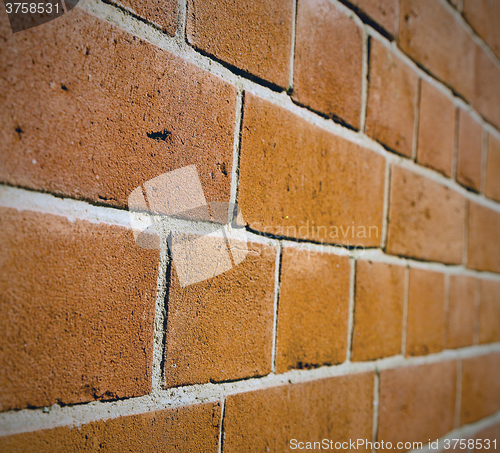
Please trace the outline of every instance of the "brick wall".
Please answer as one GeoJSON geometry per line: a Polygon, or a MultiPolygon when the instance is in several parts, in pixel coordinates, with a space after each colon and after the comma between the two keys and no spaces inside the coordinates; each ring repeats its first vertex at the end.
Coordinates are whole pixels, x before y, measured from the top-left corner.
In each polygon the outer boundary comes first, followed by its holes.
{"type": "Polygon", "coordinates": [[[285,452],[327,439],[333,450],[343,450],[334,443],[365,440],[358,450],[384,450],[367,442],[391,442],[394,450],[406,451],[440,438],[439,451],[446,449],[445,439],[465,439],[468,451],[477,439],[500,440],[500,36],[500,3],[494,0],[255,0],[241,3],[234,0],[84,0],[62,18],[12,35],[4,6],[0,4],[0,118],[2,126],[0,149],[0,451],[285,452]],[[248,256],[224,274],[183,287],[162,233],[160,250],[140,248],[134,241],[127,203],[130,192],[155,176],[195,164],[207,202],[237,202],[245,219],[248,256]]]}

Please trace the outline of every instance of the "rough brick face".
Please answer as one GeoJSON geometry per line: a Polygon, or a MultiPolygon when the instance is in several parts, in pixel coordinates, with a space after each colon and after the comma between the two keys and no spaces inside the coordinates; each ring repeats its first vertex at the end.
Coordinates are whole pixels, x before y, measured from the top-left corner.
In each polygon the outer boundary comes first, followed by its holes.
{"type": "MultiPolygon", "coordinates": [[[[208,201],[229,201],[233,146],[236,91],[233,86],[107,23],[85,13],[78,8],[68,14],[48,24],[11,36],[0,52],[1,77],[0,88],[3,107],[0,116],[4,129],[0,151],[0,180],[7,183],[117,206],[126,207],[128,194],[144,181],[174,169],[192,164],[196,165],[208,201]]],[[[5,36],[7,26],[3,20],[0,35],[5,36]]]]}
{"type": "Polygon", "coordinates": [[[293,368],[306,368],[343,362],[346,358],[347,345],[350,269],[349,258],[284,246],[282,258],[280,293],[279,300],[276,369],[278,373],[293,368]]]}
{"type": "Polygon", "coordinates": [[[340,11],[329,0],[300,0],[298,4],[293,95],[295,101],[329,117],[334,117],[358,129],[360,124],[363,52],[362,47],[362,30],[353,20],[340,11]]]}
{"type": "Polygon", "coordinates": [[[116,418],[104,421],[93,422],[77,427],[62,427],[14,435],[0,438],[0,451],[16,452],[60,453],[97,451],[102,452],[147,452],[170,453],[174,452],[191,453],[217,453],[221,413],[220,403],[207,403],[116,418]]]}
{"type": "Polygon", "coordinates": [[[500,331],[499,327],[500,323],[500,281],[488,280],[480,280],[480,299],[479,322],[479,342],[483,344],[487,343],[500,342],[500,331]]]}
{"type": "Polygon", "coordinates": [[[461,184],[474,190],[479,192],[481,180],[482,144],[482,136],[483,132],[481,126],[467,111],[459,110],[459,118],[457,162],[457,181],[461,184]]]}
{"type": "Polygon", "coordinates": [[[356,266],[356,282],[352,355],[352,361],[371,360],[401,353],[401,347],[403,324],[404,285],[405,268],[401,266],[358,260],[356,266]]]}
{"type": "Polygon", "coordinates": [[[287,0],[278,2],[271,0],[259,0],[252,2],[240,2],[236,0],[224,0],[216,2],[209,0],[189,0],[186,30],[188,42],[202,51],[214,56],[218,59],[269,82],[284,88],[288,88],[292,39],[293,1],[287,0]]]}
{"type": "Polygon", "coordinates": [[[487,163],[486,176],[485,195],[497,201],[500,201],[500,139],[497,138],[490,134],[488,135],[488,146],[487,163]]]}
{"type": "Polygon", "coordinates": [[[228,396],[226,401],[225,412],[223,447],[225,453],[264,451],[282,452],[290,450],[290,439],[302,441],[321,442],[324,438],[342,442],[357,438],[372,439],[372,421],[374,377],[372,373],[367,373],[323,379],[305,383],[271,388],[228,396]]]}
{"type": "Polygon", "coordinates": [[[466,211],[466,203],[463,196],[438,183],[398,166],[392,166],[391,180],[388,239],[387,248],[389,253],[427,260],[458,264],[462,262],[463,246],[466,211]]]}
{"type": "Polygon", "coordinates": [[[500,381],[498,377],[500,374],[500,354],[496,353],[472,358],[464,359],[462,363],[462,389],[461,412],[461,424],[466,424],[474,422],[495,412],[500,409],[500,381]]]}
{"type": "Polygon", "coordinates": [[[268,374],[271,370],[274,300],[274,292],[276,249],[270,246],[250,242],[249,247],[250,252],[243,262],[224,273],[210,279],[182,288],[178,281],[176,271],[171,271],[168,301],[165,355],[165,379],[168,387],[205,382],[231,380],[268,374]]]}
{"type": "Polygon", "coordinates": [[[70,404],[143,395],[150,392],[153,340],[153,330],[158,252],[141,249],[135,245],[131,231],[122,227],[101,224],[97,225],[77,220],[73,222],[59,216],[2,208],[0,212],[0,237],[2,253],[0,259],[1,316],[0,321],[2,334],[0,348],[1,362],[10,366],[0,368],[0,411],[15,408],[48,406],[58,402],[70,404]]]}
{"type": "Polygon", "coordinates": [[[467,267],[473,269],[500,273],[500,213],[473,202],[469,202],[469,209],[468,246],[468,252],[467,267]]]}
{"type": "Polygon", "coordinates": [[[324,242],[346,244],[379,245],[382,219],[385,161],[380,155],[347,141],[311,124],[280,107],[245,92],[240,165],[239,202],[246,221],[252,229],[278,235],[324,242]]]}
{"type": "Polygon", "coordinates": [[[429,439],[437,439],[452,429],[454,425],[456,382],[457,365],[455,361],[448,361],[439,363],[417,366],[413,366],[381,371],[380,376],[380,396],[378,440],[391,441],[394,446],[396,442],[424,442],[424,446],[429,439]]]}
{"type": "Polygon", "coordinates": [[[474,106],[479,112],[484,117],[498,128],[500,128],[500,69],[490,57],[480,48],[476,45],[475,60],[475,87],[474,98],[472,102],[474,106]]]}
{"type": "Polygon", "coordinates": [[[411,156],[412,149],[415,109],[415,104],[417,100],[418,77],[415,73],[381,43],[374,39],[370,39],[369,75],[366,126],[366,133],[390,149],[405,156],[411,156]]]}
{"type": "Polygon", "coordinates": [[[474,278],[461,275],[452,275],[449,279],[448,321],[447,334],[447,348],[457,348],[469,346],[473,345],[475,323],[476,319],[476,279],[474,278]]]}
{"type": "Polygon", "coordinates": [[[444,300],[445,294],[444,275],[440,273],[419,269],[411,268],[409,276],[408,308],[406,351],[407,355],[423,355],[438,352],[442,350],[444,346],[445,326],[445,311],[444,300]]]}
{"type": "Polygon", "coordinates": [[[365,14],[374,21],[381,27],[387,31],[390,35],[394,36],[396,32],[397,22],[397,16],[398,0],[351,0],[350,2],[359,10],[361,15],[365,14]]]}
{"type": "Polygon", "coordinates": [[[418,142],[417,161],[423,165],[430,167],[447,176],[451,176],[456,121],[455,114],[456,110],[453,101],[434,87],[424,80],[421,81],[420,101],[420,110],[418,134],[418,142]]]}

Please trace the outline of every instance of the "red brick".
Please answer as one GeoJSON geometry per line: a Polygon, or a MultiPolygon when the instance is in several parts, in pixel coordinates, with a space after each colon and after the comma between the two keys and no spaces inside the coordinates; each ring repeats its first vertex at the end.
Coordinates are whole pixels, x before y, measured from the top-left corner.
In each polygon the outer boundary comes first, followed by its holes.
{"type": "Polygon", "coordinates": [[[465,29],[441,2],[433,0],[401,0],[399,12],[399,46],[407,54],[464,97],[470,101],[474,91],[474,50],[475,45],[465,29]]]}
{"type": "Polygon", "coordinates": [[[353,342],[352,349],[352,360],[356,361],[363,360],[372,360],[401,353],[403,319],[404,287],[405,267],[358,260],[356,266],[356,281],[353,342]]]}
{"type": "Polygon", "coordinates": [[[500,201],[500,140],[489,133],[488,140],[487,166],[486,173],[485,195],[497,201],[500,201]]]}
{"type": "Polygon", "coordinates": [[[483,206],[476,203],[470,202],[469,207],[468,247],[468,254],[467,267],[473,269],[500,273],[500,213],[483,206]]]}
{"type": "Polygon", "coordinates": [[[426,260],[457,264],[462,262],[463,245],[466,213],[466,202],[463,196],[434,181],[398,166],[393,166],[391,180],[388,239],[387,249],[390,254],[401,255],[426,260]]]}
{"type": "Polygon", "coordinates": [[[481,180],[482,152],[482,137],[483,133],[482,126],[466,111],[460,109],[459,114],[458,145],[457,172],[457,181],[461,184],[474,190],[479,192],[481,180]]]}
{"type": "Polygon", "coordinates": [[[473,106],[481,115],[498,128],[500,128],[500,67],[477,45],[475,55],[475,87],[474,98],[472,102],[473,106]]]}
{"type": "MultiPolygon", "coordinates": [[[[0,89],[3,107],[0,118],[5,130],[0,151],[0,180],[7,183],[122,207],[126,206],[129,193],[146,180],[177,168],[195,163],[208,201],[225,201],[229,200],[234,134],[236,92],[233,86],[210,74],[77,8],[57,20],[9,37],[2,47],[0,54],[0,89]],[[165,132],[165,139],[154,139],[147,135],[165,132]]],[[[1,20],[0,35],[5,36],[9,24],[1,20]]]]}
{"type": "Polygon", "coordinates": [[[309,123],[284,109],[250,94],[245,94],[241,147],[239,194],[239,203],[246,220],[252,229],[278,235],[324,242],[345,244],[380,245],[384,188],[385,161],[380,155],[345,140],[309,123]]]}
{"type": "Polygon", "coordinates": [[[483,344],[487,343],[500,342],[500,281],[488,280],[480,280],[480,299],[479,322],[479,342],[483,344]]]}
{"type": "Polygon", "coordinates": [[[445,336],[445,311],[444,300],[445,292],[444,275],[440,273],[420,269],[412,268],[409,276],[408,309],[406,351],[407,355],[422,355],[439,352],[443,349],[445,336]]]}
{"type": "Polygon", "coordinates": [[[221,0],[217,2],[210,0],[188,0],[186,31],[188,42],[200,50],[244,71],[283,88],[288,88],[292,39],[293,15],[293,0],[288,0],[278,2],[271,0],[257,0],[250,3],[233,0],[221,0]]]}
{"type": "Polygon", "coordinates": [[[327,116],[337,118],[357,129],[360,125],[363,49],[363,37],[361,29],[354,20],[340,11],[328,0],[300,0],[298,4],[293,95],[295,101],[327,116]]]}
{"type": "Polygon", "coordinates": [[[1,315],[0,319],[2,363],[0,370],[0,410],[47,406],[57,403],[70,404],[143,395],[150,393],[158,252],[136,247],[131,231],[126,228],[77,220],[73,222],[59,216],[2,208],[0,218],[0,236],[2,252],[0,263],[1,315]]]}
{"type": "Polygon", "coordinates": [[[456,109],[453,101],[430,84],[424,80],[421,82],[420,103],[420,110],[418,134],[418,142],[417,161],[422,164],[432,168],[447,176],[451,176],[456,120],[455,116],[456,109]]]}
{"type": "Polygon", "coordinates": [[[293,450],[290,443],[292,439],[303,442],[320,442],[324,439],[330,439],[340,443],[358,438],[372,440],[373,386],[373,373],[367,373],[323,379],[305,383],[271,388],[228,396],[225,407],[223,449],[225,453],[236,453],[263,451],[281,452],[293,450]]]}
{"type": "Polygon", "coordinates": [[[0,438],[0,450],[15,453],[34,452],[47,453],[86,452],[90,451],[109,452],[151,452],[216,453],[218,449],[218,442],[220,426],[221,410],[219,403],[207,403],[128,416],[93,422],[76,427],[62,427],[19,434],[0,438]]]}
{"type": "Polygon", "coordinates": [[[271,370],[274,309],[274,296],[276,249],[270,246],[256,243],[248,243],[249,253],[243,262],[224,273],[207,280],[182,288],[179,283],[176,272],[172,270],[168,299],[165,360],[165,378],[167,387],[227,380],[232,380],[268,374],[271,370]]]}
{"type": "Polygon", "coordinates": [[[462,361],[462,386],[461,409],[461,424],[466,424],[474,422],[494,413],[500,409],[500,381],[498,377],[500,374],[500,353],[496,353],[487,355],[465,359],[462,361]]]}
{"type": "Polygon", "coordinates": [[[476,314],[476,305],[475,301],[476,297],[476,279],[471,277],[456,275],[451,275],[449,282],[448,319],[447,342],[447,348],[459,348],[473,345],[476,314]]]}
{"type": "Polygon", "coordinates": [[[305,250],[299,250],[293,247],[284,247],[282,257],[281,278],[279,302],[276,366],[277,372],[283,372],[293,368],[306,368],[343,362],[346,358],[348,330],[350,270],[349,258],[335,255],[305,250]]]}
{"type": "Polygon", "coordinates": [[[429,439],[434,440],[451,431],[454,425],[456,382],[457,365],[455,361],[448,361],[438,363],[384,370],[380,374],[380,399],[378,433],[378,441],[392,442],[394,447],[397,442],[424,442],[424,448],[429,439]]]}
{"type": "Polygon", "coordinates": [[[120,0],[119,2],[115,0],[108,0],[112,3],[115,3],[134,13],[136,15],[154,24],[169,35],[174,36],[176,32],[177,22],[177,0],[120,0]]]}
{"type": "Polygon", "coordinates": [[[490,32],[490,21],[491,11],[490,9],[495,0],[491,1],[492,0],[463,0],[463,16],[475,31],[484,41],[489,42],[490,32]]]}
{"type": "Polygon", "coordinates": [[[370,18],[389,33],[392,37],[396,34],[397,24],[397,18],[398,0],[350,0],[350,3],[354,5],[359,11],[362,16],[366,14],[370,18]]]}
{"type": "Polygon", "coordinates": [[[366,125],[366,133],[387,147],[398,153],[409,157],[412,153],[415,107],[418,89],[418,77],[411,69],[383,45],[375,39],[370,39],[370,50],[369,73],[366,125]]]}

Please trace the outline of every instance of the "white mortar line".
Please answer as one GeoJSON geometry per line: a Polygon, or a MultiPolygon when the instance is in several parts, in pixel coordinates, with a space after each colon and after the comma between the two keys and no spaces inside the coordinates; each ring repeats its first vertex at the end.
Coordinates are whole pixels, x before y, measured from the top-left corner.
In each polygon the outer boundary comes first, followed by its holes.
{"type": "Polygon", "coordinates": [[[366,120],[368,93],[369,62],[369,58],[368,45],[369,37],[365,26],[363,23],[362,32],[362,37],[363,41],[362,48],[362,85],[361,100],[360,123],[360,132],[363,133],[365,132],[366,120]]]}
{"type": "Polygon", "coordinates": [[[294,66],[295,58],[296,38],[297,16],[297,6],[298,0],[292,0],[293,4],[292,13],[292,25],[291,48],[290,59],[289,78],[288,91],[291,92],[293,91],[294,81],[294,66]]]}
{"type": "Polygon", "coordinates": [[[236,101],[235,120],[234,137],[233,146],[233,158],[231,174],[230,203],[237,203],[238,186],[239,166],[240,144],[240,136],[242,124],[243,93],[241,90],[238,90],[237,95],[236,101]]]}
{"type": "Polygon", "coordinates": [[[219,436],[218,453],[222,453],[223,437],[223,427],[225,407],[225,399],[220,400],[221,408],[220,427],[219,436]]]}
{"type": "MultiPolygon", "coordinates": [[[[380,402],[380,376],[378,370],[376,370],[374,378],[374,389],[373,412],[373,416],[372,437],[372,441],[374,445],[377,440],[378,436],[379,410],[380,402]]],[[[377,449],[373,448],[373,452],[376,453],[377,449]]]]}
{"type": "Polygon", "coordinates": [[[355,301],[355,294],[356,272],[356,260],[350,257],[349,262],[350,268],[349,291],[348,316],[347,343],[346,361],[349,362],[352,356],[352,349],[354,330],[354,323],[355,301]]]}
{"type": "Polygon", "coordinates": [[[408,310],[409,288],[409,269],[410,268],[406,267],[404,277],[404,288],[403,311],[402,334],[402,338],[401,351],[402,357],[406,355],[407,330],[408,316],[408,310]]]}
{"type": "Polygon", "coordinates": [[[457,363],[457,372],[456,389],[455,408],[455,412],[454,427],[459,429],[460,425],[461,408],[462,386],[462,360],[458,358],[457,363]]]}
{"type": "Polygon", "coordinates": [[[475,319],[474,326],[473,345],[479,345],[480,320],[481,297],[481,283],[479,279],[475,281],[475,319]]]}
{"type": "Polygon", "coordinates": [[[278,318],[279,302],[280,288],[281,270],[282,264],[283,246],[281,241],[276,241],[276,251],[275,274],[274,299],[273,307],[274,307],[273,327],[272,346],[272,363],[271,361],[272,368],[272,372],[276,372],[277,341],[278,329],[278,318]]]}
{"type": "Polygon", "coordinates": [[[186,34],[187,14],[187,0],[178,0],[177,11],[177,26],[175,38],[180,46],[187,40],[186,34]]]}

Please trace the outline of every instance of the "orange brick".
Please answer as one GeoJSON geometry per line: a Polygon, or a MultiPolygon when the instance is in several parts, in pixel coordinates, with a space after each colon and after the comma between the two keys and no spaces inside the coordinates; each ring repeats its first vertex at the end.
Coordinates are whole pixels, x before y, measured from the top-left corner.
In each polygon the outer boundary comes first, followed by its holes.
{"type": "Polygon", "coordinates": [[[306,239],[322,242],[347,244],[380,245],[383,207],[385,164],[383,157],[369,150],[347,141],[309,123],[284,109],[246,92],[245,96],[241,146],[239,195],[239,203],[245,218],[251,229],[281,236],[306,239]]]}
{"type": "Polygon", "coordinates": [[[380,374],[380,399],[378,433],[378,441],[393,442],[393,449],[397,442],[423,442],[425,447],[429,439],[436,439],[452,430],[454,425],[457,364],[454,360],[438,363],[384,370],[380,374]]]}
{"type": "Polygon", "coordinates": [[[478,35],[484,40],[488,42],[490,35],[490,27],[491,5],[489,5],[495,1],[487,0],[463,0],[463,16],[478,35]]]}
{"type": "Polygon", "coordinates": [[[275,247],[254,243],[248,243],[249,253],[243,262],[224,273],[210,279],[182,288],[178,282],[177,273],[172,270],[168,299],[165,360],[165,379],[168,387],[217,381],[232,380],[268,374],[271,370],[274,309],[274,296],[276,251],[275,247]]]}
{"type": "Polygon", "coordinates": [[[462,262],[463,246],[466,212],[466,202],[463,196],[434,181],[398,166],[393,166],[391,180],[388,239],[387,249],[390,254],[402,255],[426,260],[457,264],[462,262]]]}
{"type": "Polygon", "coordinates": [[[500,353],[496,353],[487,355],[465,359],[462,361],[462,388],[461,411],[461,424],[466,424],[474,422],[494,413],[500,409],[500,381],[498,377],[500,374],[500,353]]]}
{"type": "Polygon", "coordinates": [[[363,44],[362,30],[353,19],[347,16],[327,0],[300,0],[298,4],[293,95],[295,101],[327,116],[337,118],[359,130],[360,123],[362,78],[363,44]]]}
{"type": "MultiPolygon", "coordinates": [[[[500,129],[500,70],[497,65],[480,47],[476,46],[475,59],[475,90],[473,102],[474,108],[491,123],[500,129]]],[[[494,26],[498,27],[498,23],[494,26]]]]}
{"type": "Polygon", "coordinates": [[[291,440],[307,442],[320,442],[324,439],[330,439],[340,443],[358,438],[372,440],[373,389],[374,385],[372,372],[318,380],[299,384],[283,386],[227,396],[225,407],[223,449],[225,453],[265,451],[281,452],[293,450],[291,440]]]}
{"type": "Polygon", "coordinates": [[[474,190],[479,192],[481,180],[482,152],[482,137],[483,131],[481,125],[475,120],[471,116],[468,112],[460,109],[459,114],[458,147],[457,172],[457,181],[461,184],[474,190]]]}
{"type": "Polygon", "coordinates": [[[476,314],[475,293],[476,295],[476,279],[467,276],[451,275],[449,281],[448,321],[447,340],[447,348],[459,348],[473,345],[474,330],[475,326],[476,314]]]}
{"type": "Polygon", "coordinates": [[[455,106],[452,100],[438,90],[423,79],[421,83],[420,102],[420,110],[418,134],[418,142],[417,161],[426,166],[433,168],[447,176],[451,176],[455,131],[455,106]]]}
{"type": "Polygon", "coordinates": [[[188,0],[186,31],[188,42],[200,50],[244,71],[283,88],[288,88],[292,39],[293,15],[293,0],[288,0],[278,2],[271,0],[258,0],[251,2],[240,2],[233,0],[222,0],[215,2],[208,0],[188,0]]]}
{"type": "Polygon", "coordinates": [[[366,16],[376,22],[376,24],[386,30],[391,36],[395,36],[397,25],[397,18],[398,0],[350,0],[350,3],[355,6],[358,14],[362,16],[366,16]]]}
{"type": "Polygon", "coordinates": [[[216,453],[218,449],[218,442],[220,426],[221,410],[219,403],[207,403],[128,416],[93,422],[76,427],[62,427],[19,434],[0,438],[0,450],[13,453],[23,452],[58,453],[93,451],[106,452],[149,452],[216,453]]]}
{"type": "Polygon", "coordinates": [[[412,153],[412,148],[415,108],[417,97],[418,77],[410,68],[383,45],[375,39],[370,39],[370,50],[369,73],[366,125],[366,133],[390,149],[398,153],[409,157],[412,153]]]}
{"type": "MultiPolygon", "coordinates": [[[[234,86],[112,25],[77,8],[57,20],[9,37],[0,51],[0,86],[3,107],[0,113],[0,120],[5,130],[0,151],[0,180],[15,186],[22,186],[126,208],[129,193],[148,179],[183,166],[196,165],[208,201],[225,201],[229,200],[234,134],[236,92],[234,86]]],[[[0,35],[5,36],[8,24],[1,20],[0,35]]]]}
{"type": "Polygon", "coordinates": [[[284,247],[282,259],[280,292],[278,310],[278,327],[276,364],[277,372],[283,372],[293,368],[306,368],[343,362],[346,358],[348,329],[350,267],[348,258],[329,254],[297,249],[293,247],[284,247]]]}
{"type": "Polygon", "coordinates": [[[476,203],[470,202],[469,207],[468,249],[468,254],[467,267],[473,269],[500,273],[500,213],[476,203]]]}
{"type": "Polygon", "coordinates": [[[406,350],[407,355],[423,355],[440,351],[444,348],[445,325],[444,297],[445,293],[444,276],[443,274],[420,269],[411,268],[409,277],[408,310],[406,350]]]}
{"type": "Polygon", "coordinates": [[[356,266],[356,281],[353,342],[352,349],[352,360],[356,361],[363,360],[371,360],[401,353],[402,330],[403,322],[404,286],[405,267],[358,260],[356,266]]]}
{"type": "Polygon", "coordinates": [[[500,342],[500,282],[492,280],[480,280],[480,299],[479,322],[479,342],[483,344],[487,343],[500,342]]]}
{"type": "Polygon", "coordinates": [[[434,0],[401,0],[399,11],[399,47],[413,59],[433,73],[436,77],[452,87],[466,99],[471,100],[474,92],[474,59],[475,45],[471,38],[464,28],[444,5],[434,0]]]}
{"type": "Polygon", "coordinates": [[[131,231],[126,228],[77,220],[73,222],[59,216],[2,208],[0,212],[0,237],[2,253],[0,264],[0,312],[2,366],[0,370],[0,410],[47,406],[57,403],[72,404],[90,401],[123,398],[143,395],[150,393],[158,252],[139,248],[135,244],[131,231]]]}
{"type": "Polygon", "coordinates": [[[486,178],[485,195],[497,201],[500,201],[500,140],[490,134],[488,137],[488,148],[487,161],[486,178]]]}

